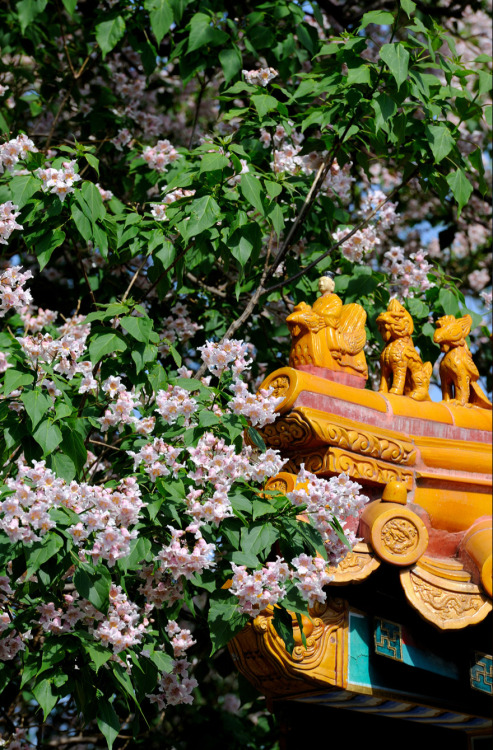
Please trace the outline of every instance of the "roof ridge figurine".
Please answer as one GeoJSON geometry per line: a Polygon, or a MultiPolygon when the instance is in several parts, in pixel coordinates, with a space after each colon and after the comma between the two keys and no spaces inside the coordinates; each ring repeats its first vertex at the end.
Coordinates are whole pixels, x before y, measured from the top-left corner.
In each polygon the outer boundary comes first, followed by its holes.
{"type": "Polygon", "coordinates": [[[482,390],[477,382],[479,378],[479,372],[473,361],[466,339],[470,332],[473,318],[467,314],[459,319],[449,314],[437,320],[434,342],[439,344],[444,356],[439,367],[443,401],[462,406],[477,406],[492,410],[492,404],[482,390]]]}
{"type": "Polygon", "coordinates": [[[409,313],[397,299],[393,299],[388,303],[387,311],[380,314],[375,321],[386,344],[380,358],[381,374],[379,392],[408,396],[417,401],[431,401],[428,390],[433,367],[430,362],[423,363],[419,354],[415,348],[411,336],[414,330],[413,320],[409,313]]]}
{"type": "Polygon", "coordinates": [[[304,302],[300,302],[286,319],[292,338],[292,342],[289,363],[294,368],[301,369],[307,366],[321,367],[333,372],[344,372],[364,378],[368,378],[368,369],[363,349],[366,342],[365,322],[367,317],[364,308],[355,303],[344,304],[338,295],[334,293],[335,285],[331,276],[322,276],[319,281],[318,286],[321,294],[311,306],[304,302]]]}

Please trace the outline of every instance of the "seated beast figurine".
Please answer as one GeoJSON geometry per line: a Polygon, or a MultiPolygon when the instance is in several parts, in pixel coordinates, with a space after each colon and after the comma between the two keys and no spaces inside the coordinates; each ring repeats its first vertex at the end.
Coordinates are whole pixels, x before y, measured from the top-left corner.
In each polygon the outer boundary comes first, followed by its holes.
{"type": "Polygon", "coordinates": [[[442,351],[445,355],[440,364],[439,368],[443,400],[451,402],[461,406],[476,405],[490,410],[493,406],[477,383],[479,373],[474,363],[466,341],[472,325],[472,319],[470,314],[458,319],[448,314],[438,320],[434,338],[434,342],[440,345],[442,351]]]}
{"type": "Polygon", "coordinates": [[[412,317],[397,300],[393,299],[389,304],[386,312],[380,314],[376,321],[382,337],[387,344],[380,357],[381,371],[381,377],[379,392],[408,396],[418,401],[430,400],[428,391],[432,370],[431,362],[423,363],[419,354],[415,348],[411,338],[414,329],[412,317]]]}

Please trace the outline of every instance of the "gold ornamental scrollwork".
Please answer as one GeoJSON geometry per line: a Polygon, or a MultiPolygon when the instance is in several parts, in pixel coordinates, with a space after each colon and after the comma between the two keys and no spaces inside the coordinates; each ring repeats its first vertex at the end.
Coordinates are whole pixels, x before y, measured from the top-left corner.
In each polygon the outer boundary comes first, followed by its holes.
{"type": "Polygon", "coordinates": [[[482,621],[492,609],[492,604],[476,585],[470,582],[459,581],[442,578],[420,567],[418,562],[412,569],[401,571],[401,582],[407,598],[423,617],[441,629],[461,629],[467,626],[482,621]]]}
{"type": "Polygon", "coordinates": [[[275,629],[273,619],[273,609],[269,607],[258,615],[228,645],[231,654],[240,672],[265,695],[277,696],[309,692],[316,688],[329,685],[344,687],[347,673],[347,643],[348,611],[347,604],[343,599],[331,598],[325,604],[309,609],[310,618],[303,617],[302,622],[306,645],[303,644],[301,634],[296,620],[293,615],[293,633],[295,644],[292,654],[287,652],[284,642],[275,629]]]}
{"type": "Polygon", "coordinates": [[[301,446],[307,445],[313,442],[314,434],[311,426],[302,413],[294,411],[287,416],[279,418],[273,424],[267,425],[260,431],[266,445],[277,449],[291,450],[301,446]]]}
{"type": "Polygon", "coordinates": [[[385,523],[381,531],[381,542],[392,555],[400,555],[414,551],[417,548],[419,540],[419,532],[415,524],[405,518],[400,517],[391,519],[385,523]]]}
{"type": "Polygon", "coordinates": [[[331,585],[341,585],[353,582],[358,582],[367,578],[375,570],[381,565],[380,560],[377,559],[370,546],[363,542],[358,542],[344,557],[337,565],[329,565],[327,571],[332,577],[331,585]]]}
{"type": "Polygon", "coordinates": [[[357,429],[346,424],[347,420],[333,416],[321,418],[319,410],[301,407],[278,419],[275,423],[268,425],[261,431],[264,440],[269,446],[290,451],[305,446],[315,447],[327,444],[370,457],[401,464],[412,465],[416,462],[416,450],[412,442],[377,434],[358,427],[357,429]]]}
{"type": "Polygon", "coordinates": [[[329,448],[325,450],[315,451],[304,455],[292,456],[285,467],[286,471],[297,474],[302,462],[307,470],[315,474],[339,474],[343,472],[349,475],[352,479],[385,485],[393,480],[404,482],[410,490],[413,484],[413,475],[412,471],[384,463],[372,458],[362,458],[361,456],[334,448],[329,448]]]}

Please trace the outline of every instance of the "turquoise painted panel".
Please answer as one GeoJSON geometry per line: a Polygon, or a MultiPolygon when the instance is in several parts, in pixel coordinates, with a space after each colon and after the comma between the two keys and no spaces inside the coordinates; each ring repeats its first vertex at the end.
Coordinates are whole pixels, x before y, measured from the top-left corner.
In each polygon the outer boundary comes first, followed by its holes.
{"type": "Polygon", "coordinates": [[[421,669],[453,679],[460,679],[460,673],[457,664],[438,655],[417,643],[406,628],[400,624],[379,618],[375,618],[374,635],[375,651],[377,655],[386,657],[412,666],[421,669]]]}
{"type": "Polygon", "coordinates": [[[365,616],[350,611],[349,616],[349,637],[348,680],[349,685],[361,686],[371,688],[388,688],[383,681],[379,678],[378,671],[372,663],[371,658],[373,654],[373,624],[371,619],[365,616]]]}

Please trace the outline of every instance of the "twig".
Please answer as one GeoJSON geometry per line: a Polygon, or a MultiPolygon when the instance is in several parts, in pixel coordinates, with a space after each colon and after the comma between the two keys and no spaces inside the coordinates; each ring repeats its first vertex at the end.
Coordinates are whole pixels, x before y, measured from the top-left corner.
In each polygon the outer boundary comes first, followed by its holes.
{"type": "Polygon", "coordinates": [[[122,298],[121,302],[124,303],[127,298],[129,293],[139,274],[142,269],[148,260],[147,255],[135,272],[122,298]]]}
{"type": "Polygon", "coordinates": [[[200,88],[198,93],[193,123],[192,130],[189,141],[188,148],[190,150],[192,146],[196,128],[197,126],[199,114],[201,103],[205,90],[207,83],[205,76],[204,75],[204,79],[201,81],[199,76],[200,88]]]}
{"type": "Polygon", "coordinates": [[[380,203],[363,220],[347,233],[337,242],[330,246],[327,251],[318,257],[304,268],[288,279],[269,288],[264,291],[265,295],[281,288],[303,276],[308,271],[319,263],[349,239],[357,232],[361,229],[365,227],[368,223],[389,200],[408,182],[413,178],[420,168],[416,167],[410,174],[410,175],[391,191],[385,199],[380,203]]]}

